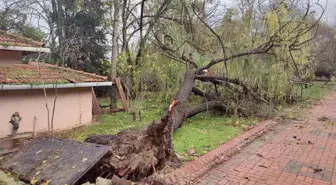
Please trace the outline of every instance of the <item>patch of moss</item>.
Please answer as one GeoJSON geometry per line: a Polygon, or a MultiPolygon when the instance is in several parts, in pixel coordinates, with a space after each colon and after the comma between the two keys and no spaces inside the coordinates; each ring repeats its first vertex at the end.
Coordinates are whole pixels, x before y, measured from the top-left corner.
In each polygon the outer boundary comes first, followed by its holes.
{"type": "Polygon", "coordinates": [[[12,43],[4,42],[0,43],[0,45],[1,45],[5,47],[13,46],[12,45],[12,43]]]}
{"type": "Polygon", "coordinates": [[[9,64],[0,64],[0,68],[8,68],[9,66],[9,64]]]}
{"type": "MultiPolygon", "coordinates": [[[[18,41],[22,43],[28,44],[32,42],[32,40],[28,38],[24,38],[16,36],[17,35],[8,34],[5,32],[0,32],[0,35],[3,35],[5,37],[18,41]]],[[[10,44],[9,46],[13,45],[12,44],[7,42],[5,43],[10,44]]],[[[0,43],[0,45],[3,45],[3,43],[0,43]]]]}
{"type": "Polygon", "coordinates": [[[16,76],[25,77],[38,77],[40,76],[38,72],[39,71],[25,70],[16,70],[11,72],[7,75],[10,77],[18,77],[16,76]]]}
{"type": "Polygon", "coordinates": [[[70,82],[63,80],[55,82],[43,82],[45,83],[41,82],[36,82],[22,83],[11,83],[14,85],[24,85],[22,84],[31,85],[44,85],[42,84],[46,85],[51,84],[57,85],[55,84],[67,84],[70,82]]]}

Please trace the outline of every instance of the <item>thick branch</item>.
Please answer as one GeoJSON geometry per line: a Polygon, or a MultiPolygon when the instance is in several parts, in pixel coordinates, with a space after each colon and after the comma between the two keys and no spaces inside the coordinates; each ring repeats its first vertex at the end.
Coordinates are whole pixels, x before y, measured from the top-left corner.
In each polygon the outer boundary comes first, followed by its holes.
{"type": "MultiPolygon", "coordinates": [[[[184,119],[192,117],[200,113],[211,110],[219,108],[225,108],[225,106],[226,102],[221,100],[212,100],[214,101],[210,101],[202,103],[198,105],[193,106],[188,108],[184,111],[184,119]]],[[[183,120],[178,123],[179,124],[174,125],[174,131],[175,131],[182,126],[184,120],[183,120]]],[[[239,112],[244,115],[245,115],[243,111],[240,109],[238,109],[238,113],[239,112]]]]}
{"type": "Polygon", "coordinates": [[[221,84],[227,82],[242,86],[244,88],[248,88],[243,82],[238,79],[233,79],[225,77],[219,76],[212,76],[200,75],[196,75],[195,79],[203,81],[209,81],[215,84],[221,84]]]}
{"type": "Polygon", "coordinates": [[[183,119],[175,123],[173,128],[174,130],[175,131],[182,126],[183,122],[186,118],[189,118],[194,116],[202,112],[204,112],[215,108],[222,105],[223,103],[221,101],[215,100],[213,101],[206,102],[192,107],[191,107],[184,110],[184,114],[183,119]]]}
{"type": "Polygon", "coordinates": [[[208,100],[214,99],[217,98],[213,96],[208,93],[204,92],[201,90],[195,87],[192,88],[192,93],[195,95],[200,96],[207,99],[208,100]]]}
{"type": "Polygon", "coordinates": [[[222,62],[227,61],[232,59],[241,57],[251,55],[264,54],[268,52],[274,45],[273,44],[272,38],[270,41],[258,46],[259,47],[257,47],[246,52],[239,53],[231,56],[230,57],[226,57],[218,59],[215,59],[210,62],[210,63],[203,67],[201,67],[197,69],[197,73],[205,69],[207,69],[220,62],[222,62]]]}
{"type": "Polygon", "coordinates": [[[224,84],[228,82],[231,83],[238,85],[242,87],[243,87],[244,91],[251,95],[251,96],[257,100],[265,103],[269,105],[271,104],[262,98],[257,93],[252,91],[247,85],[238,79],[232,79],[225,77],[213,76],[197,75],[195,78],[195,79],[203,81],[209,81],[215,84],[224,84]]]}
{"type": "Polygon", "coordinates": [[[208,111],[217,107],[222,106],[223,106],[223,102],[222,101],[214,100],[215,101],[211,101],[205,102],[201,104],[188,108],[185,112],[185,118],[189,118],[194,116],[202,112],[208,111]]]}

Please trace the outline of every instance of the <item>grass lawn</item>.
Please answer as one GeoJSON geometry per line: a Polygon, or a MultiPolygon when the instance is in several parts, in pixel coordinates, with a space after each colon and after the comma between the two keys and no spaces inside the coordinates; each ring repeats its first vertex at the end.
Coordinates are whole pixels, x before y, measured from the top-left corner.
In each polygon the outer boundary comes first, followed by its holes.
{"type": "MultiPolygon", "coordinates": [[[[207,113],[202,113],[190,119],[186,120],[182,127],[174,134],[174,146],[177,153],[181,156],[188,160],[212,150],[240,134],[244,128],[257,123],[256,120],[241,118],[233,118],[214,115],[207,113]]],[[[89,126],[76,129],[71,132],[60,136],[82,141],[88,136],[94,134],[115,134],[124,129],[142,127],[147,124],[149,124],[154,120],[160,119],[164,109],[163,107],[153,108],[151,102],[145,102],[137,108],[142,108],[141,115],[142,119],[140,123],[139,119],[133,122],[133,116],[129,113],[121,112],[113,114],[103,114],[100,119],[100,123],[93,124],[89,126]]],[[[108,100],[104,98],[100,100],[101,104],[106,105],[108,104],[108,100]]]]}
{"type": "Polygon", "coordinates": [[[152,121],[160,118],[160,116],[157,112],[157,110],[152,109],[150,110],[143,111],[142,116],[142,121],[140,122],[139,120],[133,121],[133,117],[130,113],[122,112],[111,114],[102,114],[99,122],[86,127],[82,127],[77,129],[70,133],[68,133],[64,136],[61,136],[81,141],[83,141],[87,136],[95,134],[115,134],[124,129],[141,127],[152,122],[152,121]]]}
{"type": "Polygon", "coordinates": [[[216,148],[222,144],[228,141],[237,136],[246,128],[257,123],[257,120],[248,119],[242,118],[234,118],[226,117],[215,115],[211,115],[203,113],[185,121],[182,127],[174,133],[174,147],[176,151],[179,155],[183,156],[187,159],[192,159],[193,157],[201,155],[216,148]]]}
{"type": "MultiPolygon", "coordinates": [[[[258,123],[257,119],[236,118],[213,115],[209,113],[203,113],[185,121],[182,127],[174,133],[174,146],[177,153],[186,160],[192,159],[216,148],[220,145],[239,135],[247,127],[258,123]]],[[[129,113],[121,112],[113,114],[102,114],[100,122],[86,127],[80,128],[61,136],[82,141],[88,136],[94,134],[115,134],[124,129],[142,127],[147,124],[150,124],[152,121],[160,118],[165,108],[165,103],[159,103],[148,101],[144,102],[132,102],[132,107],[133,111],[137,112],[141,109],[141,121],[138,119],[133,122],[133,116],[129,113]],[[154,105],[158,106],[160,107],[154,107],[154,105]]],[[[326,88],[322,88],[314,86],[303,90],[303,98],[319,99],[326,95],[330,90],[334,90],[335,85],[331,85],[326,88]]],[[[294,106],[281,108],[281,114],[286,114],[287,117],[294,118],[299,115],[303,107],[307,107],[307,103],[301,103],[294,106]]],[[[110,100],[104,98],[100,99],[100,103],[107,106],[110,100]]]]}

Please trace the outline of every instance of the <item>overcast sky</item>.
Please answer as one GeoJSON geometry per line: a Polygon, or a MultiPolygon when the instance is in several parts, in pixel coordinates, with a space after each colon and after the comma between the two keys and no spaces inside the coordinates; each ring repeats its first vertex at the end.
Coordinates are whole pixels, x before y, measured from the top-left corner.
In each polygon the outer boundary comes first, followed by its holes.
{"type": "Polygon", "coordinates": [[[327,21],[329,22],[336,23],[334,20],[336,17],[336,0],[319,0],[320,4],[325,5],[327,1],[327,6],[326,11],[323,18],[327,21]]]}

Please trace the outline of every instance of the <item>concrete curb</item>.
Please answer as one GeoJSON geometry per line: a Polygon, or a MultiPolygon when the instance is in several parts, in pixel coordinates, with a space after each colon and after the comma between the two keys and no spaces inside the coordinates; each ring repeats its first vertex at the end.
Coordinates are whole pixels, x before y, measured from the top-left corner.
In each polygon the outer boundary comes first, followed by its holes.
{"type": "Polygon", "coordinates": [[[174,171],[165,177],[164,180],[166,184],[183,185],[187,184],[191,184],[194,179],[200,176],[210,169],[217,165],[222,163],[228,160],[230,156],[231,156],[237,152],[239,152],[241,148],[245,146],[257,138],[262,135],[271,127],[276,123],[272,120],[267,120],[247,131],[235,138],[224,144],[220,146],[214,150],[198,158],[193,161],[187,163],[180,168],[174,171]]]}

